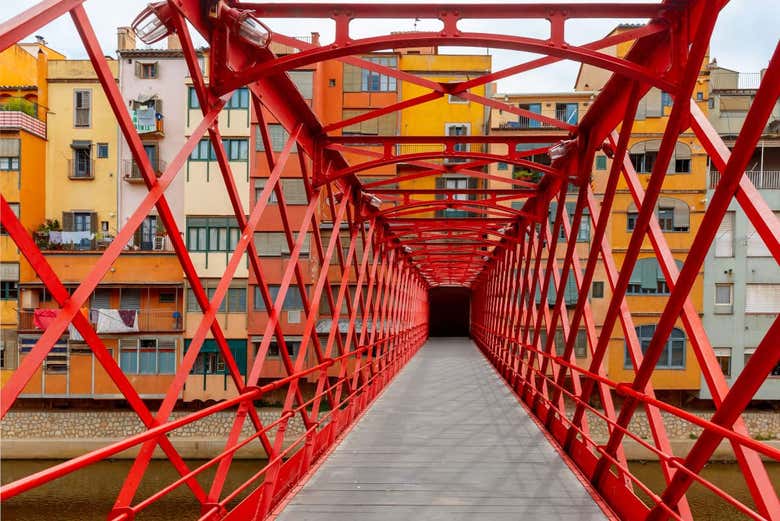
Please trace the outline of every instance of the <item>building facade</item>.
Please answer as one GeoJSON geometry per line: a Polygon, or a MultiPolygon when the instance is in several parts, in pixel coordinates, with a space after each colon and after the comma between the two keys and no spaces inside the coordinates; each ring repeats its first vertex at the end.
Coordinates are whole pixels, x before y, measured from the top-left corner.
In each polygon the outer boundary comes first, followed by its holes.
{"type": "MultiPolygon", "coordinates": [[[[715,241],[708,253],[704,266],[703,321],[722,369],[730,384],[736,379],[768,329],[780,312],[780,269],[762,240],[738,203],[734,199],[720,225],[715,241]]],[[[733,147],[758,87],[762,73],[745,74],[719,67],[715,61],[710,64],[709,120],[727,145],[733,147]]],[[[748,164],[747,176],[757,189],[771,210],[780,218],[780,102],[778,102],[768,122],[759,145],[748,164]]],[[[780,400],[780,366],[777,366],[755,395],[756,400],[780,400]]],[[[710,200],[720,178],[720,172],[710,165],[707,199],[710,200]]],[[[712,399],[708,389],[702,381],[700,398],[712,399]]]]}

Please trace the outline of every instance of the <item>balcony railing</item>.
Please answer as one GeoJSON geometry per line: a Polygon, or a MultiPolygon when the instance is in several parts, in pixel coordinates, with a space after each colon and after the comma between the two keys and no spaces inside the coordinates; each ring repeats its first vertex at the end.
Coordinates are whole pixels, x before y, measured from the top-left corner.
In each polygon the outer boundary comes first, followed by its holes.
{"type": "MultiPolygon", "coordinates": [[[[139,183],[143,183],[143,178],[140,169],[134,160],[126,159],[122,161],[122,173],[124,181],[139,183]]],[[[157,177],[160,177],[167,167],[167,163],[163,160],[158,160],[152,163],[153,168],[157,177]]]]}
{"type": "MultiPolygon", "coordinates": [[[[761,171],[750,171],[744,172],[757,189],[761,189],[780,190],[780,170],[765,170],[761,171]]],[[[709,175],[709,189],[715,189],[720,180],[721,174],[719,171],[711,171],[709,175]]]]}
{"type": "Polygon", "coordinates": [[[47,134],[45,116],[46,110],[38,104],[30,101],[23,98],[11,97],[0,102],[0,129],[17,129],[24,130],[45,139],[47,134]]]}
{"type": "MultiPolygon", "coordinates": [[[[126,333],[165,332],[178,332],[183,331],[183,320],[181,311],[151,309],[136,311],[138,331],[125,331],[126,333]]],[[[19,310],[18,331],[25,332],[42,331],[35,326],[34,310],[19,310]]],[[[96,329],[98,333],[113,334],[122,333],[115,331],[100,331],[98,321],[99,310],[95,309],[90,309],[90,323],[96,329]]]]}
{"type": "Polygon", "coordinates": [[[74,180],[87,179],[94,179],[95,166],[95,162],[92,158],[86,161],[81,161],[72,159],[68,159],[68,177],[74,180]]]}

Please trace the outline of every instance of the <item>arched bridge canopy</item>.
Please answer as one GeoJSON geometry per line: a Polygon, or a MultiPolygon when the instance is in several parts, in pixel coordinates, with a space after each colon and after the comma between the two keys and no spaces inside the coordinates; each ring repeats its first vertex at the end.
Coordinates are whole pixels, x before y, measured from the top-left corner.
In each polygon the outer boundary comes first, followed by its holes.
{"type": "Polygon", "coordinates": [[[0,25],[0,52],[60,16],[71,16],[148,192],[76,291],[69,292],[2,194],[2,224],[60,308],[2,389],[0,412],[5,417],[71,323],[145,427],[144,432],[1,487],[3,501],[134,446],[141,448],[108,518],[127,521],[177,488],[188,489],[204,520],[266,518],[342,435],[427,339],[429,288],[454,285],[471,290],[471,333],[475,341],[607,511],[623,519],[694,519],[685,494],[693,482],[702,483],[729,506],[756,519],[780,519],[780,502],[761,458],[780,460],[778,449],[751,438],[740,416],[778,359],[776,319],[739,377],[729,387],[690,296],[707,251],[732,199],[743,209],[775,261],[780,261],[780,224],[744,172],[780,91],[780,57],[774,53],[735,146],[729,151],[691,96],[724,0],[670,0],[655,3],[349,4],[171,0],[152,4],[133,24],[149,40],[177,34],[203,117],[159,177],[150,162],[80,0],[46,0],[0,25]],[[152,209],[166,228],[202,316],[157,411],[152,411],[114,359],[91,323],[79,312],[152,209]],[[214,294],[207,293],[164,193],[201,139],[210,139],[230,206],[241,232],[214,294]],[[679,135],[689,127],[722,175],[681,269],[676,264],[655,212],[679,135]],[[610,77],[577,125],[474,92],[476,88],[565,60],[601,69],[610,77]],[[484,105],[535,123],[525,136],[349,135],[346,129],[446,97],[484,105]],[[423,94],[333,119],[319,100],[305,100],[288,74],[300,66],[321,71],[333,64],[353,66],[424,90],[423,94]],[[480,46],[533,53],[540,57],[462,81],[444,84],[367,58],[372,51],[434,46],[480,46]],[[718,412],[705,420],[657,399],[649,381],[672,333],[687,337],[718,412]],[[251,168],[268,172],[250,208],[244,208],[218,126],[219,116],[234,89],[248,87],[259,155],[251,168]],[[242,375],[218,318],[220,306],[244,257],[265,311],[254,360],[242,375]],[[217,344],[233,394],[208,408],[173,418],[171,414],[207,336],[217,344]],[[648,239],[669,293],[650,340],[639,338],[625,295],[641,252],[646,256],[648,239]],[[641,180],[628,156],[637,106],[652,87],[666,92],[672,103],[647,180],[641,180]],[[236,413],[222,453],[210,462],[192,469],[169,438],[177,429],[224,410],[236,413]],[[710,484],[698,473],[724,438],[732,447],[753,502],[749,506],[710,484]],[[272,293],[265,259],[253,239],[273,198],[289,253],[272,293]],[[617,189],[630,192],[637,215],[619,266],[605,237],[617,189]],[[650,491],[628,468],[624,447],[627,438],[658,456],[665,480],[661,493],[650,491]],[[182,477],[153,495],[137,502],[136,493],[158,446],[182,477]],[[355,20],[438,19],[440,30],[360,36],[353,33],[355,20]],[[309,42],[273,31],[275,19],[319,19],[334,26],[333,43],[309,42]],[[235,451],[244,447],[265,451],[269,462],[236,490],[225,490],[235,451]],[[624,30],[582,45],[569,42],[566,23],[594,18],[633,24],[624,30]],[[674,454],[664,422],[664,414],[679,417],[704,431],[685,454],[674,454]],[[624,340],[633,379],[618,383],[604,370],[613,332],[624,340]],[[603,268],[610,292],[603,321],[596,329],[588,296],[597,265],[603,268]],[[514,34],[469,32],[460,23],[476,19],[518,20],[514,34]],[[274,392],[285,393],[279,419],[264,424],[254,402],[274,392]],[[299,294],[303,309],[300,328],[291,336],[282,313],[288,292],[299,294]],[[280,179],[293,176],[302,181],[306,202],[302,209],[288,206],[280,179]],[[599,198],[592,188],[595,154],[611,158],[599,198]],[[208,75],[202,72],[190,27],[209,45],[208,75]],[[627,428],[635,413],[646,417],[653,440],[638,437],[627,428]],[[548,22],[547,38],[522,35],[523,20],[548,22]],[[272,341],[283,376],[262,380],[272,341]],[[577,235],[584,220],[593,230],[588,251],[578,248],[577,235]],[[272,144],[270,124],[280,124],[287,134],[281,151],[272,144]],[[595,443],[590,425],[595,421],[607,424],[607,442],[595,443]],[[580,330],[585,332],[586,364],[573,355],[580,330]],[[212,466],[217,469],[207,489],[194,477],[212,466]],[[293,439],[286,429],[295,418],[306,433],[293,439]],[[433,188],[411,189],[403,183],[430,178],[433,188]],[[505,164],[512,174],[496,175],[490,165],[505,164]],[[312,397],[301,392],[305,382],[316,382],[312,397]],[[254,434],[242,439],[245,422],[254,434]],[[616,45],[630,49],[616,57],[616,45]],[[564,301],[573,287],[574,302],[564,301]]]}

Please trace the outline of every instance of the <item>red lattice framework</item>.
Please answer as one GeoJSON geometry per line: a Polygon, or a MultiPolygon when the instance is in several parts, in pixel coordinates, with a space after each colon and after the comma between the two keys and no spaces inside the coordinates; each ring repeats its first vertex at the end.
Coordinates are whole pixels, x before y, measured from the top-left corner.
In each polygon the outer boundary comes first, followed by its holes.
{"type": "Polygon", "coordinates": [[[201,507],[202,519],[264,519],[418,350],[427,336],[427,289],[443,284],[472,287],[472,333],[479,346],[573,466],[621,519],[693,519],[684,494],[694,481],[701,484],[751,518],[780,520],[780,504],[761,457],[780,461],[780,451],[749,436],[740,415],[780,358],[776,342],[780,329],[777,318],[741,374],[729,389],[689,294],[726,208],[734,197],[779,263],[780,223],[743,172],[780,92],[780,56],[776,50],[733,151],[728,149],[690,97],[718,14],[726,2],[679,0],[653,4],[470,4],[446,5],[222,3],[235,8],[233,22],[209,15],[197,0],[171,0],[163,4],[167,31],[178,33],[204,118],[160,178],[155,175],[80,0],[47,0],[0,25],[0,51],[65,13],[72,17],[149,193],[75,292],[70,296],[3,197],[1,218],[6,229],[62,309],[3,388],[0,412],[4,417],[71,320],[148,430],[1,487],[3,501],[136,445],[141,448],[108,518],[131,519],[177,487],[187,487],[201,507]],[[155,206],[204,315],[159,410],[150,412],[86,319],[78,312],[151,209],[155,206]],[[163,193],[204,134],[210,139],[242,235],[210,302],[207,297],[163,193]],[[549,166],[531,160],[540,150],[518,152],[516,144],[548,141],[549,135],[448,137],[434,136],[349,137],[339,135],[342,128],[441,98],[447,94],[539,121],[567,133],[568,139],[544,150],[554,159],[549,166]],[[722,175],[682,269],[678,269],[653,211],[679,134],[690,126],[722,175]],[[284,72],[327,60],[337,60],[430,89],[426,94],[323,126],[284,72]],[[468,89],[568,59],[615,73],[577,127],[474,93],[468,89]],[[381,49],[446,45],[500,48],[539,54],[539,58],[463,82],[443,84],[362,59],[359,55],[381,49]],[[248,85],[271,175],[247,218],[215,123],[231,91],[248,85]],[[649,380],[676,319],[681,318],[718,411],[707,421],[656,399],[649,380]],[[244,253],[270,315],[259,352],[247,375],[241,375],[215,316],[244,253]],[[649,238],[671,292],[650,344],[643,354],[624,295],[645,236],[649,238]],[[174,420],[169,416],[209,330],[213,334],[238,392],[235,397],[174,420]],[[649,181],[644,189],[626,154],[637,104],[652,86],[671,94],[675,99],[649,181]],[[271,39],[299,50],[280,57],[237,38],[235,12],[260,19],[317,17],[335,22],[335,43],[318,47],[274,32],[271,39]],[[222,454],[191,470],[166,435],[207,416],[228,409],[236,414],[222,454]],[[274,302],[252,236],[274,192],[291,254],[274,302]],[[747,506],[697,475],[722,439],[730,441],[755,505],[747,506]],[[619,177],[626,180],[639,214],[619,272],[605,234],[619,177]],[[624,32],[582,45],[566,43],[566,21],[589,18],[650,20],[624,32]],[[622,448],[627,437],[659,455],[667,486],[656,494],[630,472],[622,448]],[[438,19],[442,30],[351,38],[350,21],[387,18],[438,19]],[[549,38],[467,32],[457,22],[470,19],[549,20],[549,38]],[[447,173],[508,183],[511,188],[408,190],[393,188],[398,182],[447,173]],[[291,155],[297,144],[299,168],[309,204],[300,223],[290,220],[279,178],[291,155]],[[306,318],[300,352],[291,358],[278,317],[287,291],[300,291],[306,318]],[[619,384],[607,378],[603,359],[618,319],[636,372],[632,384],[619,384]],[[182,477],[151,496],[134,503],[136,492],[158,445],[182,477]],[[223,491],[234,453],[246,445],[264,449],[269,462],[235,491],[223,491]],[[685,458],[674,455],[661,413],[667,412],[704,429],[685,458]],[[587,299],[595,267],[602,262],[613,294],[599,335],[587,299]],[[325,294],[336,325],[346,301],[348,318],[346,341],[333,331],[322,346],[314,332],[318,301],[325,294]],[[604,149],[613,159],[603,200],[597,200],[589,184],[595,151],[604,149]],[[253,405],[263,394],[286,389],[283,412],[276,421],[263,425],[253,405]],[[257,384],[271,341],[277,341],[287,376],[261,387],[257,384]],[[565,289],[570,272],[580,293],[575,309],[568,313],[559,290],[553,306],[536,306],[537,287],[544,303],[550,286],[565,289]],[[540,173],[539,183],[492,176],[483,167],[499,160],[540,173]],[[401,163],[419,167],[415,172],[362,184],[358,174],[376,167],[401,163]],[[299,261],[306,233],[310,233],[320,268],[308,290],[299,261]],[[592,246],[583,271],[574,246],[581,220],[590,218],[594,227],[592,246]],[[291,134],[281,153],[273,153],[263,112],[271,113],[291,134]],[[187,22],[210,43],[209,85],[201,73],[187,22]],[[651,442],[628,431],[629,421],[641,406],[652,429],[651,442]],[[572,350],[580,324],[586,329],[590,364],[578,366],[572,350]],[[325,244],[318,228],[321,219],[349,229],[348,245],[334,232],[325,244]],[[587,421],[594,416],[609,425],[608,443],[595,443],[587,421]],[[298,416],[306,433],[292,441],[284,435],[290,419],[298,416]],[[303,400],[299,382],[319,374],[313,399],[303,400]],[[570,184],[579,188],[572,221],[563,209],[570,184]],[[431,219],[426,215],[441,209],[465,210],[469,217],[431,219]],[[194,477],[213,465],[218,468],[208,491],[194,477]],[[634,42],[624,59],[604,50],[622,42],[634,42]],[[491,144],[507,145],[507,154],[486,153],[491,144]],[[255,434],[240,440],[244,422],[251,422],[255,434]],[[559,202],[552,226],[546,217],[551,202],[559,202]],[[561,323],[564,345],[556,345],[555,330],[561,323]],[[317,364],[305,366],[306,351],[313,351],[317,364]],[[351,299],[347,288],[355,280],[358,289],[351,299]],[[336,278],[330,263],[335,253],[338,259],[336,278]],[[591,406],[595,392],[604,410],[591,406]],[[505,203],[524,200],[521,210],[505,203]],[[346,161],[343,152],[366,161],[346,161]]]}

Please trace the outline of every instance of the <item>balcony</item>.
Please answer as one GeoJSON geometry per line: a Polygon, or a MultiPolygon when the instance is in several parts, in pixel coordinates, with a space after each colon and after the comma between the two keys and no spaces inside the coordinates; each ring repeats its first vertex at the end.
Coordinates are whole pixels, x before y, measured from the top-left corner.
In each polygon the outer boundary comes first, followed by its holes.
{"type": "Polygon", "coordinates": [[[47,134],[47,127],[45,118],[46,110],[38,104],[22,98],[14,97],[10,97],[0,102],[0,129],[5,130],[23,130],[46,140],[47,134]]]}
{"type": "Polygon", "coordinates": [[[94,180],[95,164],[95,159],[81,160],[68,159],[68,178],[72,180],[94,180]]]}
{"type": "MultiPolygon", "coordinates": [[[[122,174],[123,178],[126,182],[140,184],[144,182],[140,169],[134,160],[128,159],[122,160],[122,174]]],[[[163,160],[152,161],[153,168],[157,177],[160,177],[167,168],[167,163],[163,160]]]]}
{"type": "MultiPolygon", "coordinates": [[[[184,331],[183,322],[183,316],[181,312],[169,309],[164,310],[156,309],[148,309],[136,310],[136,327],[130,328],[126,331],[110,330],[102,330],[101,326],[104,322],[99,321],[100,312],[133,311],[131,310],[106,310],[90,309],[90,322],[99,334],[141,333],[158,332],[180,332],[184,331]]],[[[34,315],[34,310],[19,310],[18,332],[40,332],[41,330],[35,326],[34,315]]]]}
{"type": "MultiPolygon", "coordinates": [[[[780,190],[780,170],[765,170],[761,171],[749,171],[745,172],[748,178],[755,185],[756,189],[780,190]]],[[[711,171],[709,174],[709,189],[715,189],[720,180],[721,174],[719,171],[711,171]]]]}

